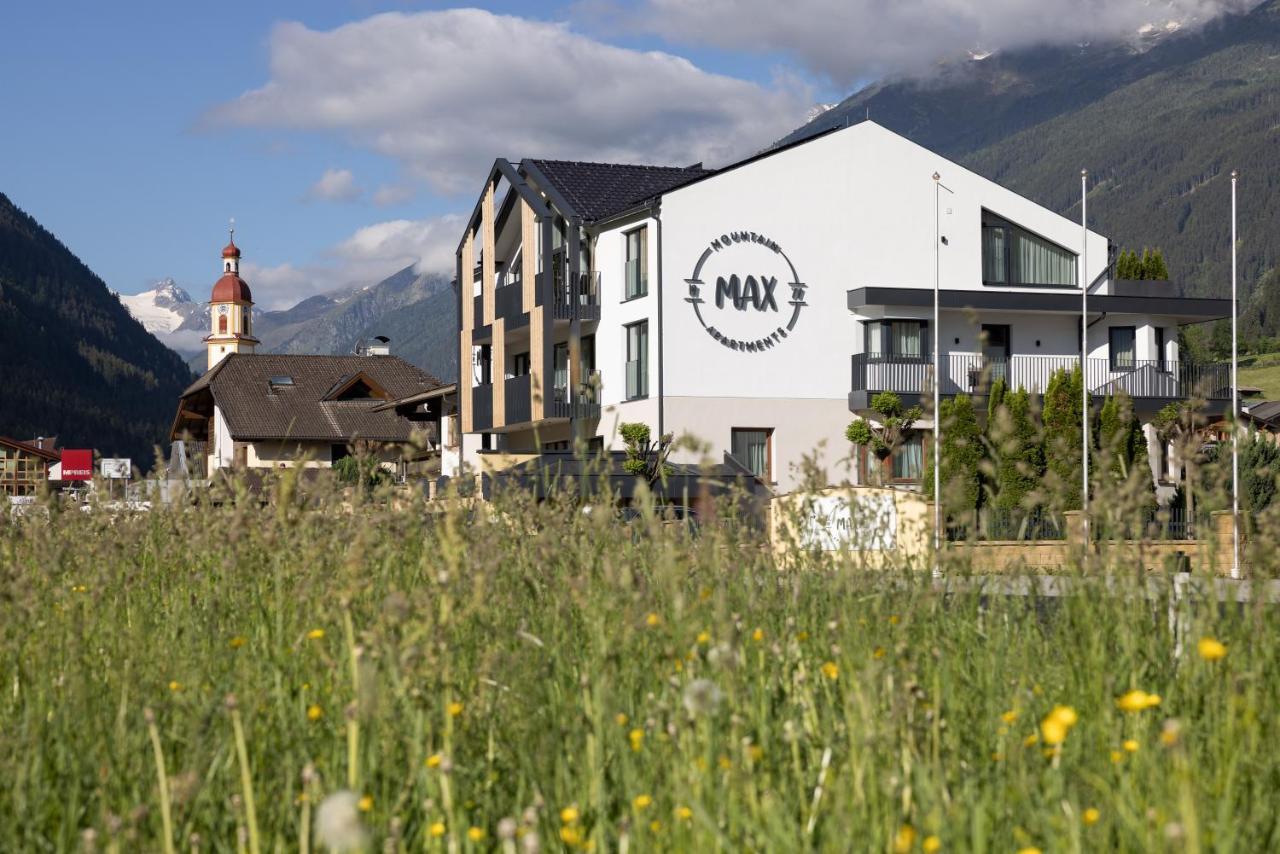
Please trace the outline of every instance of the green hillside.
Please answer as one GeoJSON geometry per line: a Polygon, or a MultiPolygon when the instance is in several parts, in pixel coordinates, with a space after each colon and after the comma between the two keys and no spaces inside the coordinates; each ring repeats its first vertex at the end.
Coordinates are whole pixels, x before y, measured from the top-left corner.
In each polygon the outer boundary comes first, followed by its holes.
{"type": "Polygon", "coordinates": [[[163,345],[137,322],[103,282],[50,233],[0,193],[0,433],[20,439],[56,435],[63,446],[95,448],[105,455],[129,456],[144,469],[151,467],[154,446],[164,444],[178,394],[193,377],[180,356],[163,345]]]}
{"type": "MultiPolygon", "coordinates": [[[[1272,0],[1243,15],[1228,15],[1197,32],[1168,34],[1147,43],[1035,49],[996,54],[984,60],[950,63],[931,79],[889,81],[866,87],[782,142],[867,116],[1065,215],[1079,217],[1079,171],[1090,171],[1090,223],[1124,248],[1161,247],[1174,280],[1195,294],[1227,295],[1230,265],[1229,172],[1240,169],[1240,272],[1243,291],[1252,293],[1280,256],[1280,201],[1270,189],[1280,183],[1280,1],[1272,0]]],[[[1261,305],[1270,298],[1259,293],[1251,311],[1255,334],[1280,335],[1280,310],[1263,322],[1261,305]]]]}

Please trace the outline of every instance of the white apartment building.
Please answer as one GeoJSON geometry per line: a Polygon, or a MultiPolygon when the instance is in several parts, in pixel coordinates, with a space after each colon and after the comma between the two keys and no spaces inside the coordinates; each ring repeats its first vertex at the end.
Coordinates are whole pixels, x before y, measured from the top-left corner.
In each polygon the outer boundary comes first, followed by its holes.
{"type": "MultiPolygon", "coordinates": [[[[832,483],[866,476],[843,432],[855,413],[865,413],[876,391],[895,390],[908,404],[927,390],[931,369],[935,246],[939,273],[942,394],[984,394],[984,376],[1003,375],[1014,385],[1041,391],[1053,369],[1079,365],[1081,226],[1068,220],[869,121],[825,133],[717,170],[535,160],[495,162],[458,248],[462,462],[476,463],[484,453],[528,454],[567,449],[576,436],[620,449],[619,422],[645,422],[654,432],[697,437],[718,463],[727,454],[781,492],[796,487],[801,460],[811,454],[832,483]],[[935,194],[940,192],[939,235],[935,244],[935,194]],[[935,190],[934,172],[948,190],[935,190]]],[[[1180,363],[1176,329],[1229,314],[1226,300],[1181,297],[1171,282],[1120,282],[1112,279],[1114,249],[1104,235],[1088,232],[1086,280],[1090,283],[1086,380],[1095,395],[1123,387],[1145,417],[1196,388],[1219,404],[1228,398],[1226,369],[1180,363]]],[[[924,464],[920,435],[885,465],[895,481],[918,482],[924,464]]],[[[686,450],[675,459],[694,463],[702,453],[686,450]]]]}

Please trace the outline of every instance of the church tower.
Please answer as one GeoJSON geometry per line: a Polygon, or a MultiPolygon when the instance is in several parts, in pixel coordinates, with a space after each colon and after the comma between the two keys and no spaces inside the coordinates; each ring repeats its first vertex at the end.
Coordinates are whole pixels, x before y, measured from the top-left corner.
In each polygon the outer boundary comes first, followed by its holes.
{"type": "Polygon", "coordinates": [[[253,301],[249,287],[239,274],[241,251],[234,243],[234,229],[231,229],[230,243],[222,250],[221,276],[214,285],[210,302],[211,332],[205,339],[208,359],[207,368],[211,369],[227,355],[234,353],[252,354],[259,341],[253,337],[252,310],[253,301]]]}

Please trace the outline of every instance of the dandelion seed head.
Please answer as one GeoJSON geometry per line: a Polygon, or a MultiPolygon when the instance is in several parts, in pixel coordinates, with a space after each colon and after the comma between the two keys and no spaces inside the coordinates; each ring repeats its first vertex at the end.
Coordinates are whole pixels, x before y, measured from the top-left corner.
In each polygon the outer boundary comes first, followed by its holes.
{"type": "Polygon", "coordinates": [[[683,705],[690,716],[694,717],[712,714],[716,711],[722,700],[722,692],[715,683],[707,679],[700,678],[687,683],[683,692],[683,705]]]}
{"type": "Polygon", "coordinates": [[[332,852],[352,852],[361,850],[368,844],[368,834],[362,823],[360,815],[360,799],[353,791],[341,790],[330,795],[323,800],[317,810],[315,822],[316,839],[332,852]]]}

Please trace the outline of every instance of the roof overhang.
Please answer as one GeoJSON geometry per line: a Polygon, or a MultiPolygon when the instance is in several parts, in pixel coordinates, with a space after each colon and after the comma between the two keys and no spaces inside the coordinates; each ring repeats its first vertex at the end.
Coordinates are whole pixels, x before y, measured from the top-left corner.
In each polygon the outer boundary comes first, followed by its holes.
{"type": "MultiPolygon", "coordinates": [[[[1080,290],[1043,292],[998,290],[943,290],[938,292],[939,307],[943,309],[960,309],[1079,313],[1081,308],[1080,290]]],[[[1209,298],[1109,295],[1090,294],[1088,302],[1089,312],[1171,316],[1185,323],[1204,322],[1230,316],[1231,308],[1230,300],[1209,298]]],[[[849,309],[856,312],[869,306],[933,307],[934,291],[928,288],[888,287],[872,286],[848,290],[847,301],[849,309]]]]}
{"type": "Polygon", "coordinates": [[[385,402],[374,406],[370,411],[377,412],[424,403],[430,400],[443,397],[456,393],[457,389],[457,383],[442,386],[402,398],[385,402]]]}

